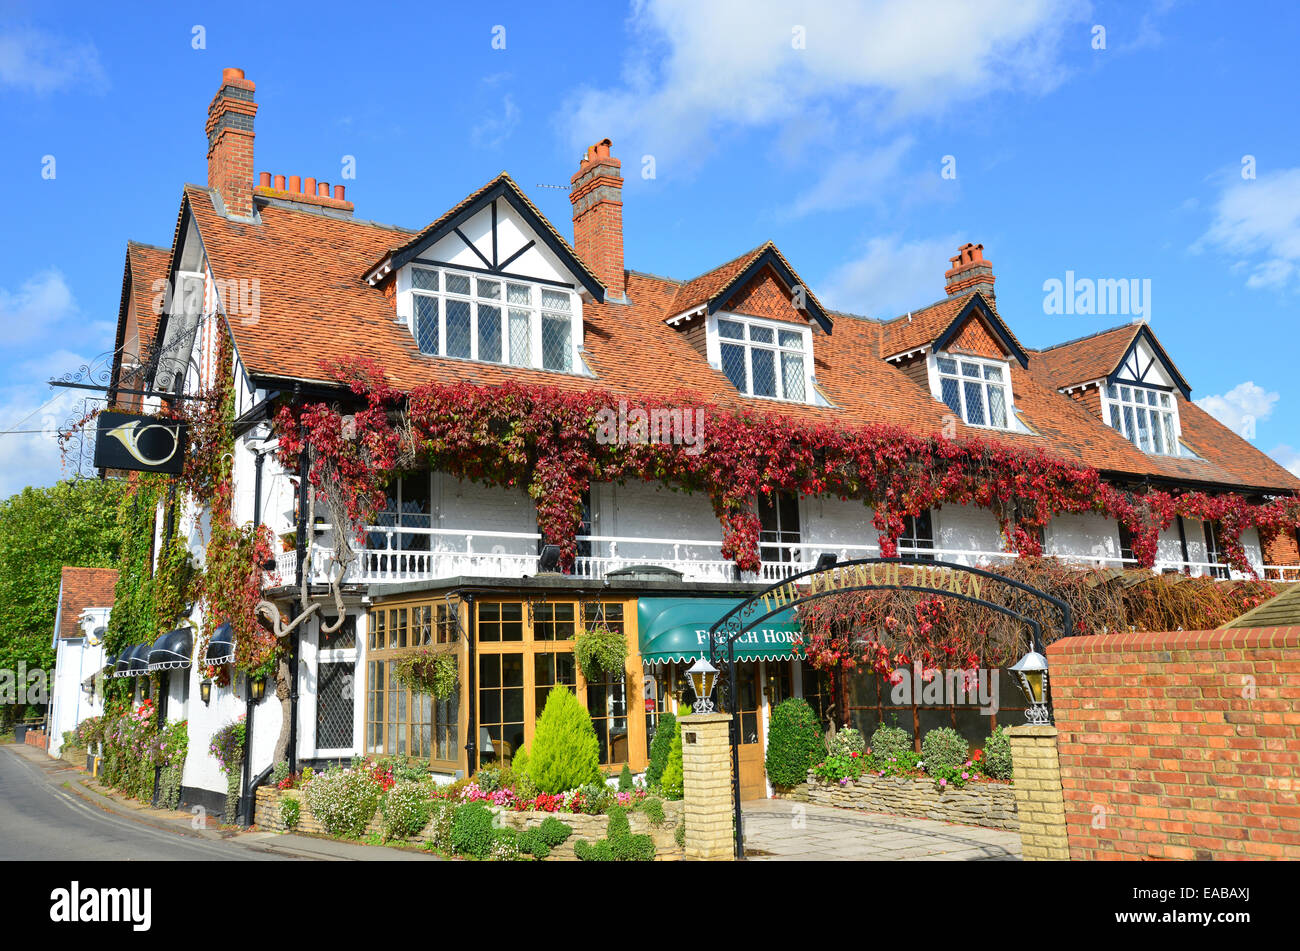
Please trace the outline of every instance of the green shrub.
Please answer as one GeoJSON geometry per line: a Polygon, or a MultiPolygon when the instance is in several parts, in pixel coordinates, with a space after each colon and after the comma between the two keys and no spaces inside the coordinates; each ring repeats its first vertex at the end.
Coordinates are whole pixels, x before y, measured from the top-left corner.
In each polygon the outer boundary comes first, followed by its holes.
{"type": "Polygon", "coordinates": [[[588,842],[584,840],[580,840],[575,843],[574,851],[577,858],[582,861],[597,861],[610,862],[615,860],[613,852],[607,839],[603,839],[595,842],[588,842]]]}
{"type": "Polygon", "coordinates": [[[1009,738],[1000,725],[996,727],[986,741],[983,752],[982,766],[985,773],[992,778],[1010,780],[1013,776],[1013,771],[1011,749],[1009,738]]]}
{"type": "Polygon", "coordinates": [[[540,792],[555,795],[589,783],[603,781],[599,766],[599,744],[588,712],[571,690],[556,685],[549,693],[542,714],[537,723],[531,750],[527,757],[527,767],[530,778],[540,792]]]}
{"type": "Polygon", "coordinates": [[[384,795],[381,805],[383,816],[383,839],[405,839],[420,832],[428,822],[432,806],[427,787],[421,782],[406,781],[397,783],[384,795]]]}
{"type": "Polygon", "coordinates": [[[662,780],[662,776],[670,754],[674,735],[678,728],[677,719],[671,711],[660,714],[657,728],[649,749],[647,769],[645,775],[645,781],[648,788],[657,790],[662,780]]]}
{"type": "Polygon", "coordinates": [[[351,770],[334,771],[315,778],[305,790],[309,807],[329,835],[357,837],[362,834],[378,808],[382,792],[378,783],[365,771],[351,770]]]}
{"type": "Polygon", "coordinates": [[[603,814],[615,798],[614,791],[602,780],[580,786],[577,791],[581,797],[582,803],[581,812],[588,815],[603,814]]]}
{"type": "Polygon", "coordinates": [[[300,820],[301,809],[299,799],[286,796],[280,803],[280,819],[286,829],[292,831],[296,828],[300,820]]]}
{"type": "Polygon", "coordinates": [[[855,752],[862,756],[866,750],[866,742],[861,732],[851,727],[846,727],[837,731],[833,737],[827,737],[826,750],[828,756],[850,756],[855,752]]]}
{"type": "Polygon", "coordinates": [[[679,848],[684,848],[685,844],[686,832],[685,817],[683,816],[679,821],[674,834],[675,841],[679,848]]]}
{"type": "Polygon", "coordinates": [[[565,842],[573,832],[572,826],[552,816],[547,816],[538,828],[538,832],[547,845],[552,848],[557,847],[565,842]]]}
{"type": "Polygon", "coordinates": [[[684,781],[682,759],[682,742],[680,726],[678,726],[673,735],[670,751],[661,782],[662,790],[665,798],[671,800],[679,800],[683,798],[684,792],[684,781]]]}
{"type": "Polygon", "coordinates": [[[966,740],[955,730],[950,727],[941,727],[927,731],[922,740],[922,756],[928,773],[935,769],[959,767],[968,760],[969,746],[966,740]]]}
{"type": "Polygon", "coordinates": [[[528,854],[540,860],[549,856],[551,847],[541,833],[539,828],[533,827],[520,832],[518,839],[518,851],[522,854],[528,854]]]}
{"type": "Polygon", "coordinates": [[[648,820],[653,826],[657,827],[663,824],[666,818],[663,806],[661,800],[655,797],[648,797],[640,803],[639,808],[646,816],[648,820]]]}
{"type": "Polygon", "coordinates": [[[630,834],[630,825],[626,809],[620,806],[615,806],[608,809],[607,835],[610,839],[616,836],[630,834]]]}
{"type": "Polygon", "coordinates": [[[797,698],[789,698],[778,705],[772,713],[765,764],[769,780],[776,786],[791,787],[805,781],[809,769],[822,759],[824,748],[821,728],[815,713],[805,700],[797,698]]]}
{"type": "Polygon", "coordinates": [[[870,743],[871,751],[874,755],[885,758],[914,750],[911,736],[903,728],[881,724],[872,734],[870,743]]]}
{"type": "Polygon", "coordinates": [[[470,855],[479,858],[488,858],[491,852],[494,840],[493,814],[483,803],[475,802],[462,804],[455,807],[451,822],[449,842],[452,851],[457,854],[470,855]]]}
{"type": "Polygon", "coordinates": [[[431,820],[429,836],[425,846],[444,853],[450,853],[454,851],[451,842],[451,832],[456,804],[445,800],[431,801],[431,820]]]}
{"type": "Polygon", "coordinates": [[[653,861],[655,850],[654,842],[651,836],[640,834],[627,834],[619,836],[611,836],[608,841],[611,852],[615,861],[653,861]]]}
{"type": "Polygon", "coordinates": [[[633,775],[628,764],[625,763],[620,773],[618,784],[618,792],[631,792],[635,790],[635,784],[633,775]]]}

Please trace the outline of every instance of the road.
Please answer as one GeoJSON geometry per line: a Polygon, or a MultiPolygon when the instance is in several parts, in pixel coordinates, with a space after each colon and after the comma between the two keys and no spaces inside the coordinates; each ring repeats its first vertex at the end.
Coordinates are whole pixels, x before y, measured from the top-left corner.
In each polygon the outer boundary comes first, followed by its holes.
{"type": "Polygon", "coordinates": [[[46,860],[103,860],[120,861],[165,860],[213,861],[284,860],[298,857],[281,854],[214,837],[214,832],[184,834],[185,823],[176,823],[177,831],[160,828],[101,809],[68,788],[70,778],[80,774],[61,760],[31,761],[9,745],[0,746],[0,860],[17,861],[46,860]]]}

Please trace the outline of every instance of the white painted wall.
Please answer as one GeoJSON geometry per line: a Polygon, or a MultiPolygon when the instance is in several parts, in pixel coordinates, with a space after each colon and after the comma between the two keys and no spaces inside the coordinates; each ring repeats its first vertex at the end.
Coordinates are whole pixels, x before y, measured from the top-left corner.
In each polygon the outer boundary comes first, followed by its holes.
{"type": "MultiPolygon", "coordinates": [[[[970,550],[986,552],[999,552],[1003,547],[1000,529],[996,518],[992,512],[967,505],[949,505],[933,511],[933,524],[937,548],[970,550]]],[[[973,564],[976,559],[945,555],[943,559],[973,564]]]]}
{"type": "MultiPolygon", "coordinates": [[[[592,502],[594,512],[593,533],[601,535],[695,541],[707,544],[680,547],[681,557],[705,560],[721,559],[722,528],[706,496],[673,491],[659,484],[636,480],[622,485],[604,484],[593,487],[592,502]]],[[[672,557],[672,547],[661,544],[618,542],[619,558],[648,559],[672,557]]],[[[593,555],[608,555],[608,542],[593,546],[593,555]]]]}
{"type": "MultiPolygon", "coordinates": [[[[503,488],[455,478],[446,473],[435,473],[432,492],[433,516],[432,525],[436,528],[479,532],[538,533],[536,506],[523,488],[503,488]]],[[[474,538],[474,551],[519,554],[537,554],[536,541],[529,539],[494,538],[488,535],[474,538]]],[[[456,538],[441,540],[434,538],[434,550],[463,551],[463,541],[456,538]]]]}
{"type": "MultiPolygon", "coordinates": [[[[1046,527],[1045,554],[1063,557],[1089,556],[1100,559],[1105,558],[1117,559],[1121,556],[1118,526],[1116,522],[1097,513],[1059,514],[1046,527]]],[[[1106,562],[1107,566],[1116,567],[1119,562],[1106,562]]]]}
{"type": "MultiPolygon", "coordinates": [[[[860,501],[823,496],[800,499],[800,516],[802,536],[805,542],[812,545],[825,545],[829,550],[836,546],[853,545],[877,545],[879,533],[872,523],[874,511],[860,501]]],[[[849,557],[863,557],[864,553],[849,552],[849,557]]]]}

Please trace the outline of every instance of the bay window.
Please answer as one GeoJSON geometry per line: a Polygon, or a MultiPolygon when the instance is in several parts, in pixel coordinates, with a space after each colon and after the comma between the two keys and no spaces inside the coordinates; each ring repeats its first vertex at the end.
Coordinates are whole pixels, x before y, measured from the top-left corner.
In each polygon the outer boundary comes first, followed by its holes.
{"type": "Polygon", "coordinates": [[[432,355],[574,373],[577,331],[574,325],[578,312],[573,293],[567,288],[499,277],[463,273],[456,270],[412,265],[409,269],[410,329],[421,351],[432,355]]]}
{"type": "Polygon", "coordinates": [[[1106,417],[1110,426],[1122,434],[1144,452],[1165,455],[1180,455],[1176,407],[1171,393],[1142,386],[1109,384],[1105,389],[1106,417]]]}

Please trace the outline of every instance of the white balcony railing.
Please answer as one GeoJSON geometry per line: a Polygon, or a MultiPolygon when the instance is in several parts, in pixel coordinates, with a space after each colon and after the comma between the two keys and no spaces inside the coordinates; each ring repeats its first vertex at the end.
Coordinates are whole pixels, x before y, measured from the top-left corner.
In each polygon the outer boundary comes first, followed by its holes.
{"type": "MultiPolygon", "coordinates": [[[[342,581],[353,584],[394,583],[466,576],[517,578],[538,573],[538,533],[371,526],[342,581]]],[[[680,572],[684,581],[773,583],[814,566],[820,555],[831,552],[840,561],[879,556],[877,544],[837,545],[822,543],[762,545],[764,559],[759,571],[737,576],[733,563],[722,557],[720,541],[622,536],[593,535],[579,536],[580,552],[572,576],[596,581],[619,569],[642,565],[662,566],[680,572]]],[[[1016,557],[1008,552],[973,549],[900,547],[901,556],[918,555],[972,566],[991,567],[1016,557]]],[[[1215,573],[1240,580],[1250,576],[1218,563],[1158,560],[1153,571],[1174,570],[1195,575],[1215,573]]],[[[327,528],[313,549],[308,570],[311,583],[327,583],[334,558],[327,528]]],[[[1136,566],[1135,560],[1110,556],[1047,551],[1050,555],[1081,567],[1136,566]]],[[[269,584],[292,584],[296,576],[296,552],[279,553],[274,573],[267,576],[269,584]]],[[[1300,566],[1255,565],[1260,577],[1300,582],[1300,566]]]]}

